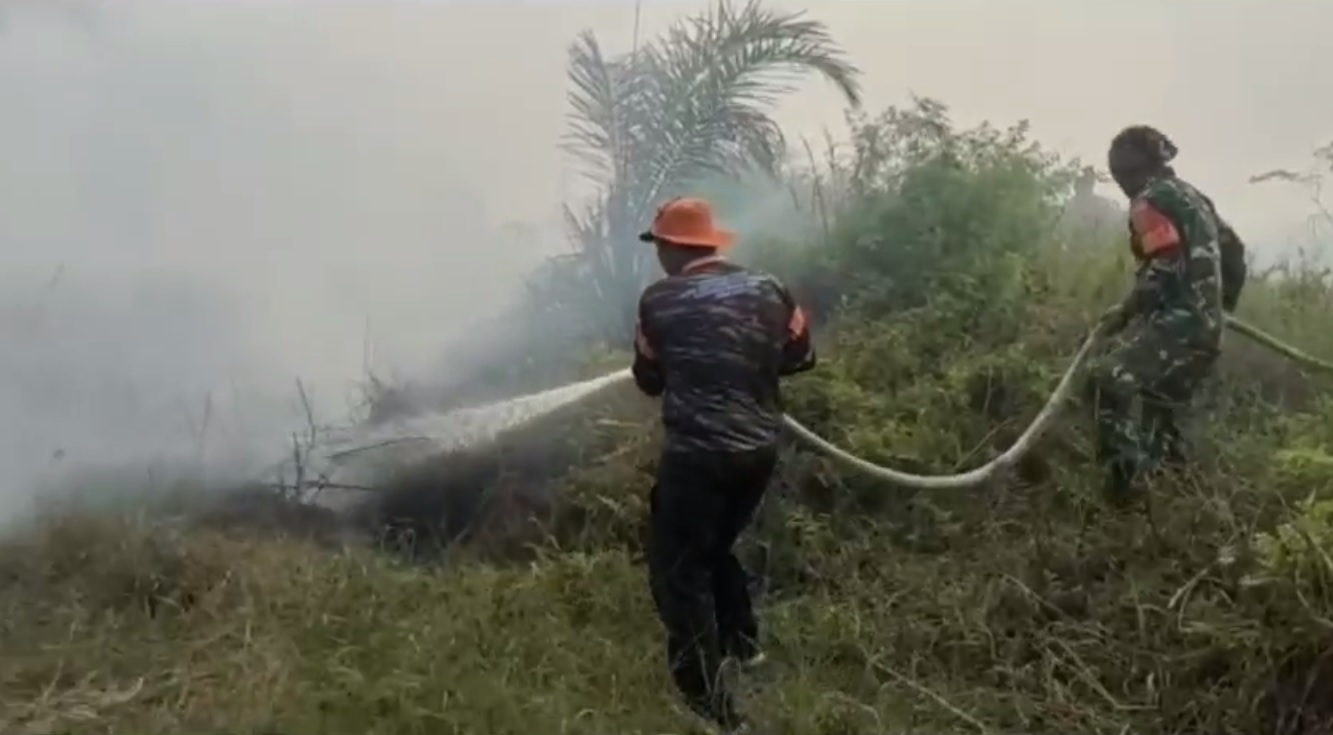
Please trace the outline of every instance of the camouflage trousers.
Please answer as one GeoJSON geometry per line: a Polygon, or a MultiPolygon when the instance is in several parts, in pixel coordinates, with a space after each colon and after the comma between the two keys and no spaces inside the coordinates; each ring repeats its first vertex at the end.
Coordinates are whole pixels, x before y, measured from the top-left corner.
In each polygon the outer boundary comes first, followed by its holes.
{"type": "Polygon", "coordinates": [[[1107,491],[1114,496],[1127,495],[1137,475],[1168,463],[1178,463],[1184,460],[1185,448],[1179,424],[1179,412],[1189,404],[1198,387],[1210,373],[1219,353],[1218,347],[1200,346],[1199,342],[1146,323],[1125,337],[1102,358],[1091,365],[1085,387],[1085,398],[1095,414],[1097,460],[1108,472],[1107,491]],[[1140,413],[1135,416],[1136,403],[1140,413]]]}

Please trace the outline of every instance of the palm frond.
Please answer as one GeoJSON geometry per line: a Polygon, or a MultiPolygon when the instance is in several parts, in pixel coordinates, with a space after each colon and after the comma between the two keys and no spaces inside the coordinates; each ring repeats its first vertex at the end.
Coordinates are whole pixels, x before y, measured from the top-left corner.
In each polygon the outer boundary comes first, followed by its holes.
{"type": "Polygon", "coordinates": [[[699,177],[751,165],[770,172],[785,152],[785,139],[770,113],[780,97],[794,90],[797,77],[814,70],[835,83],[853,105],[859,103],[858,69],[844,58],[821,23],[805,19],[802,13],[781,13],[764,9],[757,0],[751,0],[738,12],[727,2],[719,2],[711,11],[673,26],[653,45],[652,53],[644,56],[639,72],[651,79],[656,119],[643,121],[638,127],[652,135],[642,146],[651,157],[636,162],[645,169],[635,193],[635,209],[641,211],[699,177]]]}
{"type": "Polygon", "coordinates": [[[771,113],[781,97],[795,90],[798,79],[813,72],[834,84],[853,107],[860,102],[859,72],[833,41],[825,26],[798,13],[772,11],[753,0],[736,9],[729,0],[720,0],[709,11],[676,23],[657,39],[641,45],[630,55],[608,56],[591,33],[581,34],[569,50],[570,129],[563,143],[600,185],[595,208],[566,219],[570,235],[587,259],[591,278],[617,284],[599,283],[608,299],[634,299],[651,271],[650,251],[632,238],[662,199],[682,193],[704,177],[757,171],[775,174],[786,154],[786,139],[771,113]]]}
{"type": "Polygon", "coordinates": [[[622,119],[624,103],[621,98],[618,79],[624,75],[623,63],[605,57],[596,38],[590,31],[582,32],[568,50],[568,75],[572,88],[568,94],[571,110],[567,116],[571,127],[565,137],[565,149],[578,157],[592,168],[595,175],[610,177],[616,175],[616,162],[621,150],[624,134],[622,119]]]}

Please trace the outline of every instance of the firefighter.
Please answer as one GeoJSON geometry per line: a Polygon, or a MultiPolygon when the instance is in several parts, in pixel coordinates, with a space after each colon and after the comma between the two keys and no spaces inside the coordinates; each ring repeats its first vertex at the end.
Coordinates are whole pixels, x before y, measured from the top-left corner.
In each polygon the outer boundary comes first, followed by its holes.
{"type": "Polygon", "coordinates": [[[692,711],[732,733],[744,728],[745,718],[719,676],[724,657],[748,666],[763,660],[746,572],[732,551],[735,542],[756,511],[776,466],[783,415],[778,379],[814,368],[816,360],[805,313],[778,278],[731,263],[722,256],[735,240],[734,234],[716,226],[710,204],[698,198],[677,198],[662,205],[642,241],[654,244],[666,277],[647,287],[639,300],[632,372],[640,391],[661,399],[665,438],[650,499],[649,574],[654,603],[666,631],[668,660],[673,680],[692,711]]]}

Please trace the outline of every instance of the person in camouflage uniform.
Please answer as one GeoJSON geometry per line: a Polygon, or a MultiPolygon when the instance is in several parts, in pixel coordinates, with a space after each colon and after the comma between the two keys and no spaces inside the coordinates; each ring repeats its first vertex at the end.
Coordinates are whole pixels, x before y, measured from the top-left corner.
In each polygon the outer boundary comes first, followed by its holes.
{"type": "Polygon", "coordinates": [[[703,200],[682,197],[663,204],[643,241],[654,243],[666,277],[648,287],[640,298],[632,370],[637,386],[647,395],[661,398],[665,440],[650,498],[648,557],[650,585],[660,619],[666,628],[669,665],[676,684],[694,712],[733,732],[744,726],[744,718],[719,677],[723,656],[753,665],[762,658],[746,573],[731,548],[754,514],[776,465],[782,421],[779,378],[814,368],[816,359],[804,313],[778,278],[727,262],[719,253],[733,242],[733,234],[715,227],[710,206],[703,200]]]}
{"type": "Polygon", "coordinates": [[[1211,371],[1219,354],[1226,313],[1234,310],[1246,278],[1245,247],[1235,232],[1219,215],[1212,201],[1189,183],[1178,177],[1170,165],[1178,149],[1164,134],[1148,126],[1132,126],[1120,132],[1111,143],[1107,160],[1113,178],[1130,200],[1130,246],[1137,265],[1135,284],[1127,298],[1103,315],[1103,329],[1122,338],[1117,346],[1091,370],[1087,387],[1096,414],[1098,459],[1107,468],[1107,492],[1116,501],[1127,498],[1139,473],[1165,464],[1179,466],[1185,455],[1177,411],[1190,401],[1198,385],[1211,371]],[[1135,422],[1132,411],[1135,398],[1141,401],[1140,418],[1135,422]]]}

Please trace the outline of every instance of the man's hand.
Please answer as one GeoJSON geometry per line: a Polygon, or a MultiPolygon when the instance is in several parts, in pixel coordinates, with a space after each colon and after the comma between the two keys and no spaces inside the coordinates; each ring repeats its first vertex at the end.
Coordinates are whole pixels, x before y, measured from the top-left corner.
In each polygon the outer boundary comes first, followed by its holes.
{"type": "Polygon", "coordinates": [[[1104,312],[1099,321],[1099,327],[1104,334],[1110,335],[1121,331],[1127,326],[1130,320],[1130,313],[1124,304],[1116,304],[1104,312]]]}

